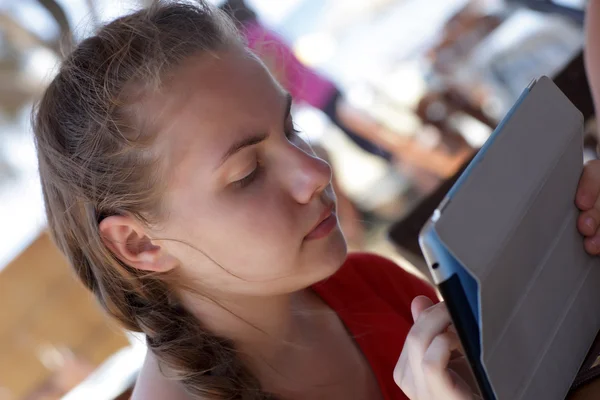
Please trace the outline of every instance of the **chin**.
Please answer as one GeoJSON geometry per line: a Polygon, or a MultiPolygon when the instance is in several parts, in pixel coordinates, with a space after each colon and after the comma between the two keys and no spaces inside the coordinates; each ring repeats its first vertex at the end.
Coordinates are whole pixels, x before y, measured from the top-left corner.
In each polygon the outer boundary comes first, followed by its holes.
{"type": "Polygon", "coordinates": [[[306,253],[306,264],[311,271],[311,284],[325,279],[336,273],[346,260],[347,254],[347,246],[343,234],[338,226],[328,237],[313,242],[305,249],[306,253]]]}

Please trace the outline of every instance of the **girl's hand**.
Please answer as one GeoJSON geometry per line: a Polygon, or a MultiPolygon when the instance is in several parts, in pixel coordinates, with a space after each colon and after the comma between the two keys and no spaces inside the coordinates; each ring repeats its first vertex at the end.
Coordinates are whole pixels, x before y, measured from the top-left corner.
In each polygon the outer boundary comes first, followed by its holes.
{"type": "Polygon", "coordinates": [[[600,161],[595,160],[588,163],[584,168],[579,184],[578,190],[576,196],[576,204],[581,211],[578,221],[578,228],[581,234],[585,236],[584,245],[587,252],[592,255],[600,255],[600,249],[600,161]]]}
{"type": "Polygon", "coordinates": [[[444,303],[435,304],[425,296],[419,296],[413,300],[411,310],[415,323],[409,333],[394,372],[394,379],[397,384],[411,400],[472,400],[480,398],[467,382],[473,383],[472,376],[465,359],[460,352],[460,343],[444,303]]]}

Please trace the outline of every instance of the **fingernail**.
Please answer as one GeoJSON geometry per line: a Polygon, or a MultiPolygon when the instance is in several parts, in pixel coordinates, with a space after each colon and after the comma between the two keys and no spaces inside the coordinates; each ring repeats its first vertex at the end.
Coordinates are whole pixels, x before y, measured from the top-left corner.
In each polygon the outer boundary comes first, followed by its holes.
{"type": "Polygon", "coordinates": [[[593,218],[589,217],[587,217],[584,222],[585,226],[590,228],[591,229],[595,229],[595,220],[593,218]]]}
{"type": "Polygon", "coordinates": [[[593,206],[594,202],[594,199],[590,196],[586,194],[582,194],[579,198],[579,203],[580,201],[581,206],[585,207],[589,207],[593,206]]]}

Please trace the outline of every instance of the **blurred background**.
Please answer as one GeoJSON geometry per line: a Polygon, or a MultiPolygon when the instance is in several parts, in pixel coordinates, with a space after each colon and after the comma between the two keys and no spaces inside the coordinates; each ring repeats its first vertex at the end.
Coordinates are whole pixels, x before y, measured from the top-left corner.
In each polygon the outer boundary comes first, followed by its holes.
{"type": "MultiPolygon", "coordinates": [[[[323,157],[328,157],[334,168],[335,184],[341,199],[339,215],[352,249],[382,253],[416,273],[428,277],[417,242],[418,231],[450,186],[532,78],[550,75],[582,111],[587,120],[586,158],[596,157],[595,119],[581,57],[585,0],[246,0],[245,5],[256,15],[244,23],[256,24],[275,38],[277,52],[250,38],[249,42],[284,86],[296,84],[285,77],[288,63],[301,65],[307,80],[315,79],[330,92],[322,101],[315,101],[309,85],[289,89],[298,93],[293,111],[295,122],[323,157]],[[277,54],[287,54],[284,60],[277,59],[277,54]]],[[[0,400],[35,399],[126,399],[145,354],[142,338],[123,332],[104,317],[90,296],[75,279],[45,232],[43,207],[29,120],[31,109],[71,44],[92,33],[100,24],[150,3],[146,1],[108,0],[0,0],[0,400]]],[[[229,7],[239,7],[241,1],[228,1],[229,7]]],[[[221,0],[211,2],[226,7],[221,0]]]]}

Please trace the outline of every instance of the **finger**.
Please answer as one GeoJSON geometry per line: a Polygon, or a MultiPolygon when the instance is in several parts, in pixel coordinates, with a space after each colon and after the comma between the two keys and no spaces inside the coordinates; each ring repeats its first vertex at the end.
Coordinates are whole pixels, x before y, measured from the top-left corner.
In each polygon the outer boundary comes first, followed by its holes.
{"type": "Polygon", "coordinates": [[[422,312],[434,305],[433,301],[426,296],[421,295],[414,298],[411,304],[411,310],[413,321],[417,320],[422,312]]]}
{"type": "Polygon", "coordinates": [[[408,350],[404,347],[395,368],[394,367],[393,377],[396,384],[404,393],[409,399],[418,399],[415,383],[413,371],[408,360],[408,350]]]}
{"type": "Polygon", "coordinates": [[[420,312],[420,306],[431,300],[419,297],[413,301],[415,312],[418,316],[405,341],[405,345],[408,355],[406,368],[412,369],[412,378],[417,398],[428,398],[427,384],[422,372],[422,362],[425,352],[436,336],[442,333],[450,324],[450,317],[444,304],[442,303],[432,306],[420,312]]]}
{"type": "Polygon", "coordinates": [[[459,377],[453,374],[448,370],[448,366],[452,352],[459,349],[460,346],[458,338],[454,333],[446,332],[435,337],[425,354],[423,360],[423,372],[432,398],[457,399],[461,399],[468,398],[470,391],[459,377]]]}
{"type": "Polygon", "coordinates": [[[440,303],[430,307],[420,313],[409,333],[406,339],[408,346],[421,352],[418,359],[420,359],[425,351],[430,345],[433,339],[438,335],[442,333],[450,326],[451,322],[450,316],[444,303],[440,303]]]}
{"type": "Polygon", "coordinates": [[[412,369],[408,368],[409,364],[409,356],[410,352],[405,342],[398,360],[394,369],[393,377],[396,383],[405,393],[409,398],[414,398],[409,392],[409,390],[412,394],[412,390],[409,389],[414,386],[412,379],[409,379],[409,375],[412,369]]]}
{"type": "MultiPolygon", "coordinates": [[[[409,398],[418,398],[416,390],[416,384],[410,360],[411,351],[409,341],[405,340],[405,344],[403,348],[395,368],[394,371],[394,379],[396,383],[404,392],[409,398]]],[[[411,311],[413,320],[417,320],[423,312],[434,304],[430,299],[425,296],[418,296],[411,302],[411,311]]]]}
{"type": "Polygon", "coordinates": [[[577,225],[579,230],[582,235],[589,237],[594,236],[600,226],[600,208],[595,207],[587,211],[582,212],[578,219],[577,225]]]}
{"type": "Polygon", "coordinates": [[[590,237],[584,239],[584,246],[586,251],[591,255],[595,256],[600,255],[600,236],[598,233],[596,236],[590,237]]]}
{"type": "Polygon", "coordinates": [[[448,332],[445,332],[435,337],[426,351],[423,357],[423,362],[422,367],[428,376],[438,379],[442,372],[446,372],[450,359],[452,351],[459,349],[459,341],[456,335],[448,332]]]}
{"type": "Polygon", "coordinates": [[[457,334],[457,332],[456,328],[454,324],[451,324],[447,329],[449,332],[457,334]]]}
{"type": "Polygon", "coordinates": [[[592,160],[584,168],[579,184],[576,195],[576,205],[583,211],[588,211],[594,206],[600,194],[600,160],[592,160]]]}
{"type": "Polygon", "coordinates": [[[459,374],[453,370],[449,370],[449,373],[454,386],[454,390],[456,398],[456,400],[483,400],[479,395],[476,382],[473,382],[474,386],[469,386],[459,374]]]}

